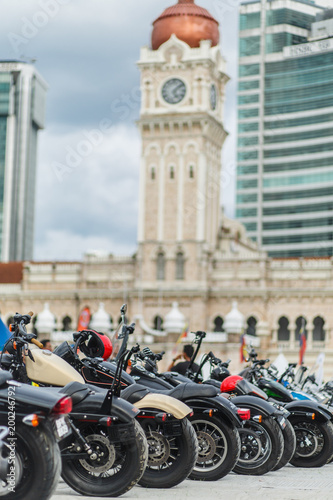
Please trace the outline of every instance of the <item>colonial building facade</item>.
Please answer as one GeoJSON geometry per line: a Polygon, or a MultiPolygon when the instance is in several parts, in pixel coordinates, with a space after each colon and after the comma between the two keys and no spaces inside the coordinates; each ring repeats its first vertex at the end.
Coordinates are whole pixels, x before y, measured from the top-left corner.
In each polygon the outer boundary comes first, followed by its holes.
{"type": "Polygon", "coordinates": [[[17,311],[41,313],[46,302],[56,319],[58,331],[75,330],[80,311],[87,305],[95,313],[102,302],[114,325],[118,323],[120,305],[127,302],[129,320],[136,319],[138,335],[149,335],[142,340],[153,341],[157,350],[161,347],[169,349],[168,360],[171,356],[171,348],[180,332],[162,327],[175,301],[190,331],[207,330],[209,346],[221,356],[233,358],[233,369],[238,369],[240,332],[226,327],[233,302],[244,319],[244,330],[263,356],[274,358],[282,350],[291,362],[298,359],[300,327],[305,323],[308,340],[305,362],[311,365],[321,351],[326,355],[325,377],[333,374],[333,342],[331,334],[333,319],[333,258],[306,258],[284,259],[269,258],[247,236],[243,224],[225,217],[220,207],[221,151],[226,134],[223,125],[224,90],[228,79],[223,58],[218,47],[218,25],[208,12],[190,1],[180,0],[178,4],[168,9],[155,21],[151,48],[143,47],[138,65],[141,71],[142,105],[139,126],[143,143],[140,176],[138,250],[132,257],[117,257],[107,254],[88,253],[82,262],[26,262],[0,265],[0,313],[5,322],[17,311]]]}

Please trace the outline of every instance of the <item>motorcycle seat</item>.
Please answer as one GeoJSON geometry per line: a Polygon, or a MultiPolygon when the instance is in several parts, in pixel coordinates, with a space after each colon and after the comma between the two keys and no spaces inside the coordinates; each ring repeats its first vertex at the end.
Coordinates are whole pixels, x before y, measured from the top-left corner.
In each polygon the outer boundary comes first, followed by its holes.
{"type": "Polygon", "coordinates": [[[67,395],[71,397],[72,398],[73,406],[74,406],[82,401],[87,398],[87,396],[91,393],[91,389],[85,385],[78,382],[71,382],[59,390],[59,392],[67,395]]]}
{"type": "Polygon", "coordinates": [[[153,392],[151,390],[139,384],[134,384],[129,386],[121,392],[121,398],[126,400],[131,403],[134,404],[139,401],[144,397],[151,392],[153,392]]]}
{"type": "Polygon", "coordinates": [[[168,395],[176,398],[182,400],[187,398],[196,397],[215,397],[220,391],[216,388],[212,386],[208,385],[199,385],[192,383],[180,384],[173,389],[168,391],[168,395]]]}

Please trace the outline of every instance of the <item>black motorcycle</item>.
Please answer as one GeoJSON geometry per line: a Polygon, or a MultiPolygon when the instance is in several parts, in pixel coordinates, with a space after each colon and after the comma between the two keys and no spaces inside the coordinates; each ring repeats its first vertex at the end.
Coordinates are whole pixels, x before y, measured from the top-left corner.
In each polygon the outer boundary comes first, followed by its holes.
{"type": "Polygon", "coordinates": [[[12,374],[6,371],[0,371],[0,497],[8,500],[46,500],[50,498],[57,485],[61,470],[61,460],[58,442],[69,436],[71,431],[67,416],[72,407],[71,398],[57,392],[52,392],[18,383],[12,379],[12,374]]]}
{"type": "MultiPolygon", "coordinates": [[[[69,420],[72,433],[60,443],[62,462],[62,476],[66,483],[79,493],[90,496],[119,496],[133,487],[141,477],[146,467],[148,452],[146,439],[141,427],[134,418],[140,412],[132,404],[116,396],[119,379],[115,376],[115,382],[109,390],[97,391],[93,387],[74,381],[61,388],[40,389],[51,394],[59,392],[72,397],[73,409],[69,420]]],[[[0,361],[1,368],[7,368],[16,380],[43,384],[44,377],[52,377],[52,356],[50,352],[30,349],[30,344],[39,344],[34,334],[28,334],[25,327],[31,320],[32,313],[28,315],[15,314],[11,330],[13,334],[3,349],[8,351],[0,361]],[[42,367],[38,379],[30,379],[28,367],[42,367]],[[42,352],[41,358],[36,356],[42,352]]],[[[68,371],[70,367],[56,356],[55,360],[64,364],[64,369],[68,371]]],[[[77,380],[77,372],[73,370],[73,380],[77,380]]],[[[54,386],[57,386],[56,376],[54,376],[54,386]]]]}

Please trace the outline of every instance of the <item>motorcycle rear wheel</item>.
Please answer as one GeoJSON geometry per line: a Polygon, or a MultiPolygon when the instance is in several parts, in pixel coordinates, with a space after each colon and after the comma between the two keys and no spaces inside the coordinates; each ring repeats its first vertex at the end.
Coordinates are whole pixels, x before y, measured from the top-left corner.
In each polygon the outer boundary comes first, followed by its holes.
{"type": "MultiPolygon", "coordinates": [[[[36,428],[32,428],[22,424],[15,425],[15,435],[10,437],[16,438],[14,451],[15,461],[13,465],[13,478],[15,478],[15,484],[12,491],[8,490],[11,484],[0,481],[0,498],[4,500],[46,500],[50,498],[56,487],[60,476],[61,468],[61,462],[60,451],[52,430],[45,424],[41,424],[36,428]]],[[[10,448],[4,447],[2,451],[2,457],[10,460],[12,457],[10,448]]],[[[5,442],[11,444],[6,437],[5,442]]]]}
{"type": "Polygon", "coordinates": [[[272,470],[278,463],[282,457],[284,446],[284,441],[281,429],[276,421],[272,418],[268,418],[263,420],[260,424],[250,420],[245,422],[244,428],[239,429],[241,441],[241,453],[238,462],[232,471],[242,475],[262,475],[272,470]]]}
{"type": "Polygon", "coordinates": [[[189,477],[191,480],[212,481],[217,480],[227,475],[234,467],[238,459],[240,451],[240,440],[238,431],[236,427],[216,417],[211,417],[201,414],[195,414],[190,420],[196,432],[199,445],[199,452],[198,459],[189,477]]]}
{"type": "Polygon", "coordinates": [[[294,467],[320,467],[329,462],[332,457],[333,451],[333,426],[330,421],[326,422],[305,421],[304,418],[298,417],[292,419],[292,424],[296,434],[296,448],[295,453],[290,462],[294,467]]]}
{"type": "Polygon", "coordinates": [[[67,459],[63,454],[62,463],[62,477],[66,483],[78,493],[88,496],[117,497],[128,491],[137,484],[143,473],[146,467],[148,455],[147,441],[144,433],[138,422],[134,420],[134,430],[135,438],[125,442],[117,443],[111,443],[103,431],[97,425],[86,427],[80,430],[93,449],[103,453],[102,459],[93,461],[88,459],[67,459]]]}
{"type": "Polygon", "coordinates": [[[149,450],[147,467],[142,477],[139,482],[141,486],[149,488],[170,488],[184,481],[190,474],[197,460],[198,454],[198,441],[193,427],[186,417],[181,422],[182,434],[178,436],[165,437],[159,427],[154,429],[149,426],[145,427],[149,450]]]}

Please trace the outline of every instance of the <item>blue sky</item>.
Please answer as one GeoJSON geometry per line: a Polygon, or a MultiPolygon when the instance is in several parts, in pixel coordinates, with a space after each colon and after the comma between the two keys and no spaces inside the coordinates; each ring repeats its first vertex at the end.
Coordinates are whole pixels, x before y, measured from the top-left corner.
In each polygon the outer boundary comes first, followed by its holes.
{"type": "MultiPolygon", "coordinates": [[[[153,20],[167,7],[175,3],[171,0],[126,0],[122,2],[109,0],[1,0],[2,14],[0,21],[0,59],[15,59],[22,58],[26,61],[36,60],[35,66],[48,83],[46,129],[40,133],[37,179],[35,233],[35,260],[80,260],[86,250],[98,249],[125,255],[134,253],[136,245],[138,190],[138,176],[140,157],[140,138],[134,122],[139,118],[139,72],[136,66],[141,46],[149,44],[153,20]],[[58,168],[66,162],[69,157],[73,168],[65,172],[58,168]],[[92,145],[90,150],[81,150],[82,142],[88,137],[92,145]]],[[[225,114],[225,128],[230,133],[223,150],[222,202],[228,215],[233,215],[234,209],[237,50],[238,12],[239,0],[197,0],[198,4],[208,9],[220,23],[222,52],[227,61],[227,71],[231,79],[227,87],[225,114]]]]}

